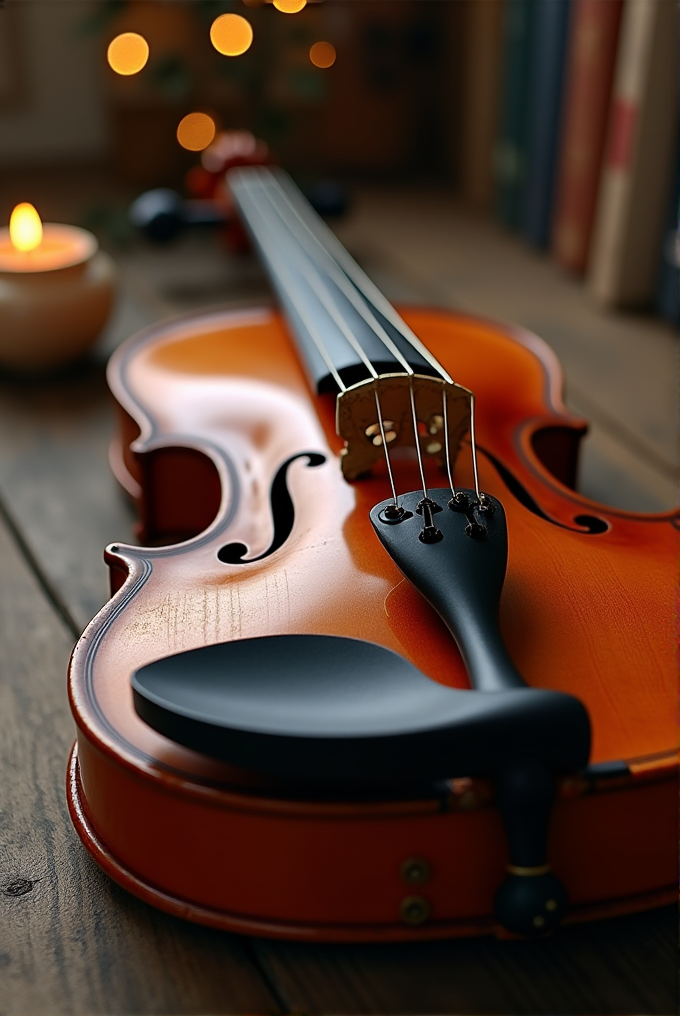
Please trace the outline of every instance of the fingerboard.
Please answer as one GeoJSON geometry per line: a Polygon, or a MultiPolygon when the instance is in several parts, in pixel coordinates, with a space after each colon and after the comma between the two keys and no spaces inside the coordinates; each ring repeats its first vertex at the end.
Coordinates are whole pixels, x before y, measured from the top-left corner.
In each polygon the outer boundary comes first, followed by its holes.
{"type": "Polygon", "coordinates": [[[378,289],[340,243],[285,172],[265,167],[232,169],[227,175],[228,184],[239,212],[260,255],[285,314],[312,386],[318,392],[335,392],[372,376],[368,361],[377,374],[404,372],[406,364],[418,374],[449,378],[378,289]]]}

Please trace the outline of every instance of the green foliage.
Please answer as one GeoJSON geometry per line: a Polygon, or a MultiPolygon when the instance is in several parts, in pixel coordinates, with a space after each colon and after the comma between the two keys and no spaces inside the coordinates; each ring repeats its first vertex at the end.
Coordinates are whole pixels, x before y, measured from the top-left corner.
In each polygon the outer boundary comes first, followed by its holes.
{"type": "Polygon", "coordinates": [[[111,201],[106,201],[88,206],[79,218],[78,225],[95,233],[103,240],[118,248],[127,248],[135,238],[135,231],[130,221],[127,203],[123,204],[111,201]]]}
{"type": "Polygon", "coordinates": [[[99,0],[94,10],[80,21],[78,28],[79,34],[90,35],[106,31],[109,27],[128,5],[128,0],[99,0]]]}
{"type": "Polygon", "coordinates": [[[194,85],[193,74],[183,57],[177,54],[168,53],[150,62],[148,68],[148,78],[153,87],[162,94],[164,98],[170,102],[180,101],[188,97],[194,85]]]}

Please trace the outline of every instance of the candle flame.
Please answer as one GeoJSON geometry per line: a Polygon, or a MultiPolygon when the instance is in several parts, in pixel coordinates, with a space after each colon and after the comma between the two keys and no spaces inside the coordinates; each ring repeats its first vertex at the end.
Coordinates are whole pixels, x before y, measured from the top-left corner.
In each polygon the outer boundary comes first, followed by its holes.
{"type": "Polygon", "coordinates": [[[10,217],[9,230],[11,243],[17,250],[26,251],[33,250],[41,244],[43,236],[42,222],[38,213],[32,204],[24,202],[15,207],[10,217]]]}

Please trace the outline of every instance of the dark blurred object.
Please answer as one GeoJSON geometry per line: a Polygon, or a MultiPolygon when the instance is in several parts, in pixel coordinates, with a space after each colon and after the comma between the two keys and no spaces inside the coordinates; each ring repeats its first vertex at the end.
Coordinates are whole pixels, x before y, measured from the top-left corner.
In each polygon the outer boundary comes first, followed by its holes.
{"type": "Polygon", "coordinates": [[[208,199],[198,199],[186,200],[177,192],[168,188],[158,188],[143,193],[130,205],[129,218],[132,224],[143,231],[150,240],[159,243],[163,243],[173,240],[187,225],[211,225],[224,224],[227,220],[227,210],[215,201],[208,199]]]}
{"type": "Polygon", "coordinates": [[[495,156],[496,195],[495,200],[497,216],[508,229],[517,229],[519,225],[526,174],[530,103],[529,99],[531,55],[533,47],[534,11],[531,0],[507,0],[504,10],[501,109],[495,156]]]}
{"type": "Polygon", "coordinates": [[[529,82],[525,178],[519,213],[519,226],[525,237],[536,247],[545,248],[548,244],[553,208],[556,168],[562,116],[566,47],[571,11],[571,0],[553,0],[533,6],[533,41],[528,72],[529,82]]]}
{"type": "MultiPolygon", "coordinates": [[[[185,200],[178,192],[167,188],[158,188],[145,192],[134,201],[129,210],[129,220],[153,242],[164,243],[173,240],[187,226],[222,225],[225,242],[233,250],[249,249],[247,237],[233,207],[232,199],[225,182],[225,174],[229,169],[241,166],[268,165],[271,161],[267,144],[248,131],[221,131],[202,153],[200,165],[192,167],[186,175],[185,182],[186,188],[191,197],[185,200]]],[[[320,180],[302,189],[317,213],[326,218],[338,217],[346,213],[348,202],[346,189],[335,180],[320,180]]]]}
{"type": "Polygon", "coordinates": [[[680,137],[675,162],[675,179],[669,203],[668,213],[663,234],[656,298],[656,310],[659,315],[677,327],[680,327],[680,137]]]}
{"type": "Polygon", "coordinates": [[[265,165],[271,162],[267,143],[245,130],[220,131],[200,155],[200,165],[193,166],[185,175],[185,187],[190,196],[187,200],[174,190],[159,188],[143,193],[130,207],[130,220],[154,242],[162,243],[171,241],[187,226],[221,225],[224,242],[228,247],[238,251],[248,249],[248,239],[240,222],[234,213],[232,202],[224,181],[225,172],[233,167],[265,165]]]}
{"type": "Polygon", "coordinates": [[[330,179],[316,182],[301,188],[304,195],[317,213],[324,218],[339,218],[347,213],[349,202],[347,189],[337,181],[330,179]]]}
{"type": "MultiPolygon", "coordinates": [[[[185,199],[177,192],[167,188],[158,188],[143,193],[131,205],[129,211],[130,222],[139,229],[153,242],[164,243],[172,241],[188,226],[241,226],[233,212],[224,202],[210,199],[185,199]]],[[[348,197],[346,189],[335,180],[322,180],[302,190],[314,209],[324,218],[340,217],[347,211],[348,197]]]]}

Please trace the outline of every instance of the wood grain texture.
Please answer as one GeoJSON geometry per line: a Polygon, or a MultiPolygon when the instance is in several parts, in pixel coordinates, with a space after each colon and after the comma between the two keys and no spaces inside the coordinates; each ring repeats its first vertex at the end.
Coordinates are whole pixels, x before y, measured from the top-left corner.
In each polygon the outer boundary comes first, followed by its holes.
{"type": "Polygon", "coordinates": [[[0,604],[0,753],[0,813],[3,817],[0,847],[0,1009],[4,1016],[48,1014],[258,1012],[274,1012],[277,1006],[240,940],[164,916],[123,893],[101,873],[81,847],[68,817],[64,793],[64,768],[73,733],[64,688],[64,673],[73,637],[51,608],[4,526],[0,526],[0,554],[3,576],[0,604]]]}
{"type": "Polygon", "coordinates": [[[488,939],[402,945],[344,946],[317,946],[283,943],[257,943],[257,949],[265,958],[293,1012],[360,1014],[415,1014],[456,1013],[471,1016],[508,1013],[576,1016],[588,1014],[668,1014],[678,1011],[675,978],[675,907],[650,913],[578,928],[566,928],[553,938],[531,943],[488,939]]]}
{"type": "Polygon", "coordinates": [[[0,490],[11,514],[21,521],[30,550],[43,563],[54,589],[58,591],[80,629],[108,597],[108,576],[102,558],[103,548],[114,534],[129,532],[134,517],[120,496],[107,464],[106,449],[112,415],[100,365],[95,364],[55,383],[0,384],[0,426],[6,437],[0,448],[0,490]]]}

